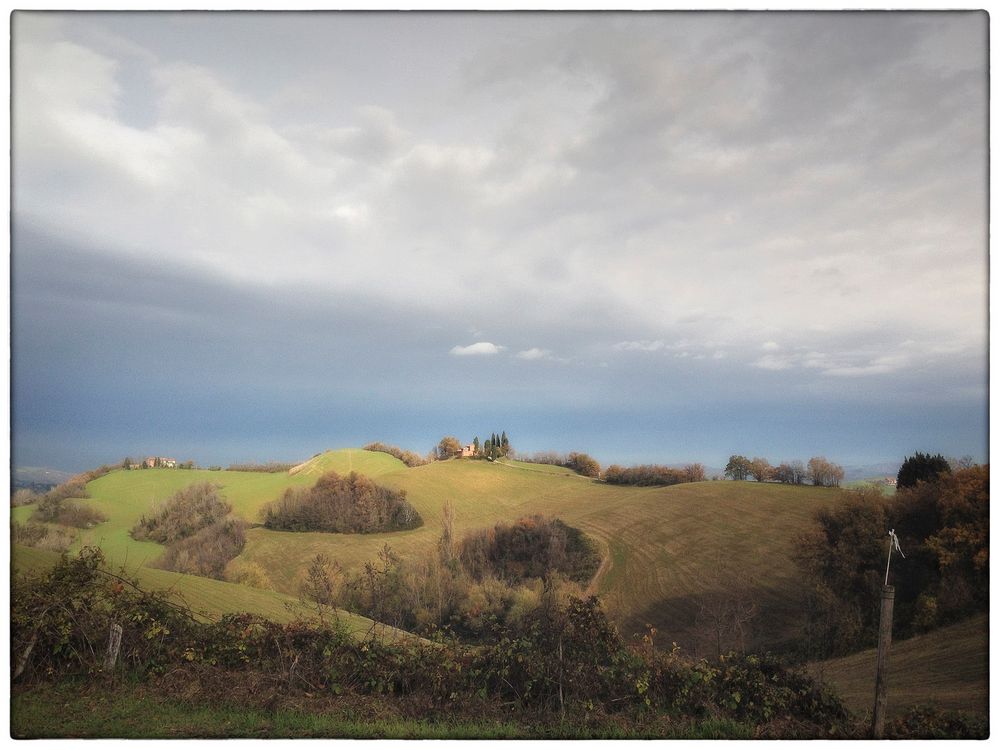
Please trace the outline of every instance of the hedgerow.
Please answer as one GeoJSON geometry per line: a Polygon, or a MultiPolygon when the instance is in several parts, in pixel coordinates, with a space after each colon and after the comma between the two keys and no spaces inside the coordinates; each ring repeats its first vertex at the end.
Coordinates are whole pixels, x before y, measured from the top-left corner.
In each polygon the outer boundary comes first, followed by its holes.
{"type": "Polygon", "coordinates": [[[213,691],[204,698],[221,702],[249,685],[266,684],[269,702],[279,695],[381,696],[389,704],[440,717],[462,714],[475,704],[541,719],[558,716],[584,725],[594,717],[620,717],[617,721],[643,721],[645,717],[668,716],[679,722],[702,717],[753,724],[757,736],[846,737],[852,730],[849,716],[839,701],[802,675],[785,669],[772,658],[730,655],[715,663],[685,659],[678,650],[656,651],[651,633],[641,644],[628,645],[607,618],[597,598],[572,598],[565,604],[551,598],[517,626],[499,626],[494,644],[472,648],[450,640],[384,639],[376,627],[363,639],[353,637],[334,619],[277,624],[254,614],[231,614],[209,623],[157,593],[142,591],[135,582],[106,571],[100,551],[87,548],[74,558],[65,557],[45,575],[14,578],[12,590],[12,668],[15,681],[56,680],[78,676],[108,674],[104,652],[112,625],[123,628],[116,671],[125,670],[137,677],[169,673],[186,683],[213,684],[213,691]]]}
{"type": "Polygon", "coordinates": [[[363,446],[363,450],[377,452],[382,452],[392,456],[400,460],[407,466],[412,468],[426,464],[427,462],[421,455],[409,450],[405,450],[395,446],[376,441],[363,446]]]}

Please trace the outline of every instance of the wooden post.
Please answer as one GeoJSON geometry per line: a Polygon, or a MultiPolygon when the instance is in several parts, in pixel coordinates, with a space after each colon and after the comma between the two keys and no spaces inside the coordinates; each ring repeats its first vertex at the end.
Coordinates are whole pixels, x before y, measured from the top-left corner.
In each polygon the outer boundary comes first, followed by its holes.
{"type": "Polygon", "coordinates": [[[892,623],[894,600],[894,586],[884,585],[882,590],[877,657],[876,682],[876,690],[873,716],[872,733],[874,739],[883,739],[887,702],[887,689],[889,658],[892,636],[892,623]]]}
{"type": "Polygon", "coordinates": [[[565,721],[565,714],[563,690],[563,654],[562,633],[560,633],[558,643],[559,673],[559,699],[561,718],[565,721]]]}
{"type": "Polygon", "coordinates": [[[104,661],[104,671],[112,671],[116,663],[120,647],[123,630],[121,625],[117,623],[112,623],[110,631],[110,636],[107,650],[104,661]]]}

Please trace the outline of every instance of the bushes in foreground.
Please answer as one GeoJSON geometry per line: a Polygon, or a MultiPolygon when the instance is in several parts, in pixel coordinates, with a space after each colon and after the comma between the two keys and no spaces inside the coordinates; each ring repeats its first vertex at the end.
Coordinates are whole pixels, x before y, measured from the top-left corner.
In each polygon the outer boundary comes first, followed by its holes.
{"type": "Polygon", "coordinates": [[[14,679],[39,680],[100,672],[110,622],[123,626],[119,663],[136,675],[172,674],[190,687],[212,685],[198,699],[220,704],[249,684],[268,684],[264,699],[272,702],[282,695],[379,696],[381,709],[442,718],[482,711],[553,721],[560,717],[585,726],[595,721],[636,722],[668,716],[678,723],[705,718],[733,720],[752,725],[755,736],[838,737],[850,732],[849,716],[837,699],[803,675],[787,670],[770,657],[728,655],[717,662],[691,661],[676,651],[656,651],[651,634],[640,644],[629,645],[609,622],[596,598],[546,601],[516,626],[499,626],[493,645],[470,648],[450,641],[382,640],[375,629],[364,641],[355,639],[334,623],[297,622],[281,625],[250,614],[227,615],[217,622],[202,623],[161,595],[142,591],[132,582],[105,573],[99,551],[85,550],[78,558],[65,558],[44,576],[14,579],[12,595],[12,663],[14,679]]]}
{"type": "Polygon", "coordinates": [[[377,484],[365,476],[352,472],[345,477],[331,471],[318,479],[312,488],[288,488],[281,498],[266,505],[261,512],[263,525],[270,529],[289,531],[317,531],[341,533],[370,533],[418,528],[422,523],[420,515],[406,499],[405,491],[391,489],[377,484]]]}

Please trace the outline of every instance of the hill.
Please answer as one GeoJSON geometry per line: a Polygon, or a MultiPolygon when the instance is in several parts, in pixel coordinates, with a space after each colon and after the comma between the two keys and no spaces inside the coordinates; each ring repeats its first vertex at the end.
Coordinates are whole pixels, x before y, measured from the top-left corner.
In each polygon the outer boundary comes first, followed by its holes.
{"type": "Polygon", "coordinates": [[[38,492],[43,492],[71,478],[73,474],[60,470],[44,467],[15,467],[12,472],[12,488],[26,488],[38,492]]]}
{"type": "MultiPolygon", "coordinates": [[[[712,622],[713,609],[734,598],[752,604],[757,614],[743,634],[744,644],[774,647],[797,633],[797,609],[802,602],[791,554],[795,537],[810,524],[816,509],[837,499],[837,490],[744,482],[707,482],[661,487],[609,486],[555,466],[459,459],[410,468],[387,454],[353,449],[324,452],[285,474],[167,469],[115,471],[88,484],[89,504],[106,514],[108,521],[81,533],[75,548],[87,543],[101,546],[113,564],[143,565],[161,554],[161,545],[133,540],[128,533],[137,520],[184,486],[201,481],[218,482],[236,514],[255,524],[263,505],[279,496],[287,487],[311,485],[324,471],[359,471],[392,488],[403,490],[426,524],[412,531],[360,535],[283,532],[256,527],[247,531],[247,544],[240,558],[262,564],[278,594],[296,597],[308,561],[321,551],[355,571],[374,558],[385,543],[406,560],[429,553],[442,532],[442,508],[447,500],[454,505],[456,535],[535,513],[556,516],[587,533],[600,546],[605,560],[590,588],[601,595],[627,635],[643,631],[647,623],[659,629],[661,642],[676,641],[690,652],[709,653],[720,644],[712,622]]],[[[14,519],[23,520],[32,509],[14,508],[14,519]]],[[[731,633],[722,647],[737,646],[731,633]]]]}
{"type": "MultiPolygon", "coordinates": [[[[134,578],[143,590],[168,592],[173,600],[185,606],[198,615],[213,619],[227,613],[248,612],[261,615],[277,622],[288,622],[300,618],[307,619],[312,616],[311,611],[297,598],[238,584],[140,566],[126,566],[119,573],[128,578],[134,578]]],[[[30,573],[38,572],[55,565],[59,557],[58,553],[15,545],[12,548],[12,566],[17,572],[30,573]]],[[[362,635],[370,631],[375,624],[368,618],[346,612],[339,612],[338,617],[350,632],[362,635]]],[[[393,638],[402,635],[388,627],[385,632],[393,638]]]]}
{"type": "MultiPolygon", "coordinates": [[[[903,641],[893,643],[890,651],[888,689],[888,714],[890,718],[902,715],[912,706],[933,704],[942,709],[963,711],[988,716],[989,702],[989,661],[988,657],[989,623],[986,615],[980,615],[963,622],[903,641]]],[[[853,712],[861,716],[871,712],[873,706],[876,651],[872,649],[845,657],[813,664],[809,668],[810,674],[830,684],[853,712]]]]}
{"type": "Polygon", "coordinates": [[[325,451],[294,467],[288,472],[290,476],[309,477],[314,481],[320,476],[331,471],[344,475],[353,471],[374,478],[387,473],[407,469],[406,465],[398,459],[386,453],[356,449],[342,449],[325,451]]]}
{"type": "Polygon", "coordinates": [[[379,482],[407,491],[407,497],[425,519],[425,527],[409,532],[332,539],[322,534],[282,535],[260,529],[250,530],[245,556],[278,573],[271,578],[283,591],[311,556],[324,551],[349,567],[361,565],[387,543],[404,558],[428,553],[440,535],[442,506],[449,498],[454,505],[456,534],[534,513],[557,516],[588,534],[601,546],[605,560],[592,589],[601,594],[628,634],[642,631],[647,623],[691,651],[705,652],[711,640],[710,626],[699,620],[699,612],[722,598],[737,595],[756,601],[759,611],[757,633],[748,633],[748,641],[778,644],[798,631],[794,618],[801,599],[791,555],[794,538],[809,524],[816,509],[838,496],[835,490],[742,482],[713,482],[646,488],[605,485],[557,467],[528,464],[454,460],[381,475],[379,482]]]}

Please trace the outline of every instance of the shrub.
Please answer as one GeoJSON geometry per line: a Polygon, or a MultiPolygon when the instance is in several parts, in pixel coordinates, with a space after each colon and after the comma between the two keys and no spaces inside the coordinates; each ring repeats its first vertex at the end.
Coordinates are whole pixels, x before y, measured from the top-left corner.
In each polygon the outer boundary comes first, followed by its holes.
{"type": "Polygon", "coordinates": [[[261,589],[273,589],[273,585],[264,567],[257,562],[234,559],[226,566],[224,573],[224,580],[261,589]]]}
{"type": "MultiPolygon", "coordinates": [[[[378,709],[447,717],[503,705],[503,712],[520,708],[522,718],[541,724],[609,717],[623,728],[646,718],[680,724],[707,719],[749,725],[755,736],[844,737],[847,714],[839,702],[801,674],[788,671],[770,657],[728,656],[716,663],[687,661],[676,649],[657,653],[650,635],[638,649],[624,642],[595,597],[557,600],[547,588],[538,607],[511,626],[498,626],[494,644],[470,648],[454,641],[382,640],[374,630],[364,639],[353,638],[338,623],[294,622],[282,625],[250,614],[229,614],[214,622],[201,622],[161,594],[142,592],[134,582],[106,572],[100,551],[88,549],[75,558],[65,557],[45,574],[13,579],[11,598],[11,646],[15,680],[99,674],[110,621],[123,626],[119,661],[135,675],[160,674],[200,701],[219,703],[250,694],[244,686],[267,685],[256,698],[270,706],[285,696],[346,696],[379,695],[378,709]]],[[[929,736],[985,736],[985,727],[923,712],[899,736],[917,736],[934,726],[929,736]]]]}
{"type": "Polygon", "coordinates": [[[115,469],[116,467],[106,464],[77,475],[70,480],[70,482],[76,482],[84,484],[84,485],[106,475],[115,469]]]}
{"type": "Polygon", "coordinates": [[[265,463],[249,463],[233,464],[228,467],[227,471],[246,472],[271,473],[286,473],[297,464],[276,462],[267,462],[265,463]]]}
{"type": "Polygon", "coordinates": [[[397,458],[410,468],[426,464],[426,460],[418,454],[412,451],[401,449],[395,446],[376,441],[368,444],[363,447],[364,450],[376,452],[384,452],[397,458]]]}
{"type": "Polygon", "coordinates": [[[606,483],[615,484],[645,486],[667,486],[689,481],[689,476],[697,475],[684,469],[676,469],[661,465],[641,465],[627,468],[612,464],[604,473],[602,477],[606,483]]]}
{"type": "Polygon", "coordinates": [[[89,498],[89,493],[86,488],[85,483],[74,478],[54,488],[48,492],[39,500],[32,516],[33,520],[41,522],[57,522],[57,518],[63,510],[63,504],[66,499],[75,498],[89,498]]]}
{"type": "Polygon", "coordinates": [[[572,452],[567,457],[566,466],[581,475],[592,478],[598,478],[601,470],[600,464],[590,456],[584,453],[572,452]]]}
{"type": "Polygon", "coordinates": [[[231,511],[231,506],[219,495],[220,485],[204,482],[193,484],[179,491],[151,517],[143,516],[130,532],[135,540],[148,540],[164,544],[168,544],[196,533],[201,529],[219,521],[231,511]]]}
{"type": "Polygon", "coordinates": [[[11,522],[11,539],[12,543],[36,548],[63,552],[74,542],[76,534],[67,529],[31,523],[23,524],[16,522],[11,522]]]}
{"type": "Polygon", "coordinates": [[[215,521],[192,535],[177,539],[170,544],[164,553],[155,563],[156,567],[173,571],[224,580],[225,570],[230,561],[242,552],[246,541],[246,524],[241,519],[229,519],[215,521]]]}
{"type": "Polygon", "coordinates": [[[599,463],[588,454],[576,452],[570,452],[567,456],[551,451],[546,452],[537,452],[529,456],[518,457],[521,462],[561,466],[570,469],[586,477],[599,478],[601,468],[599,463]]]}
{"type": "Polygon", "coordinates": [[[12,493],[11,498],[11,507],[18,507],[32,504],[38,501],[40,496],[32,490],[27,488],[19,488],[12,493]]]}
{"type": "Polygon", "coordinates": [[[987,739],[989,735],[988,721],[984,718],[971,716],[962,712],[944,710],[928,706],[917,706],[910,709],[905,716],[889,721],[885,729],[885,738],[890,739],[907,739],[914,740],[937,739],[987,739]]]}
{"type": "Polygon", "coordinates": [[[543,578],[555,571],[574,581],[587,583],[600,565],[600,558],[593,544],[577,529],[567,525],[559,519],[550,519],[536,515],[522,518],[513,523],[500,522],[491,529],[484,529],[468,533],[460,544],[459,558],[464,569],[478,582],[491,575],[510,582],[519,581],[528,578],[543,578]]]}
{"type": "Polygon", "coordinates": [[[63,500],[73,498],[90,498],[89,492],[86,487],[88,483],[109,473],[113,467],[105,465],[98,468],[73,476],[65,482],[54,487],[43,495],[43,499],[53,503],[57,503],[63,500]]]}
{"type": "Polygon", "coordinates": [[[281,498],[266,505],[261,512],[264,526],[271,529],[290,531],[318,531],[344,533],[368,533],[412,529],[423,524],[420,515],[406,499],[405,492],[393,490],[376,484],[366,477],[353,472],[343,478],[333,471],[321,476],[312,488],[289,488],[281,498]]]}
{"type": "Polygon", "coordinates": [[[58,524],[80,528],[89,528],[94,526],[107,520],[106,516],[96,509],[77,503],[69,503],[67,502],[62,504],[61,508],[54,520],[58,524]]]}
{"type": "Polygon", "coordinates": [[[200,628],[188,612],[168,601],[164,595],[141,591],[135,582],[112,575],[106,570],[103,552],[87,547],[74,557],[63,556],[55,566],[44,573],[14,576],[11,588],[11,640],[13,677],[39,675],[93,674],[100,671],[108,636],[109,621],[120,624],[123,629],[118,664],[141,671],[161,671],[166,665],[179,663],[186,642],[190,642],[200,628]]]}

